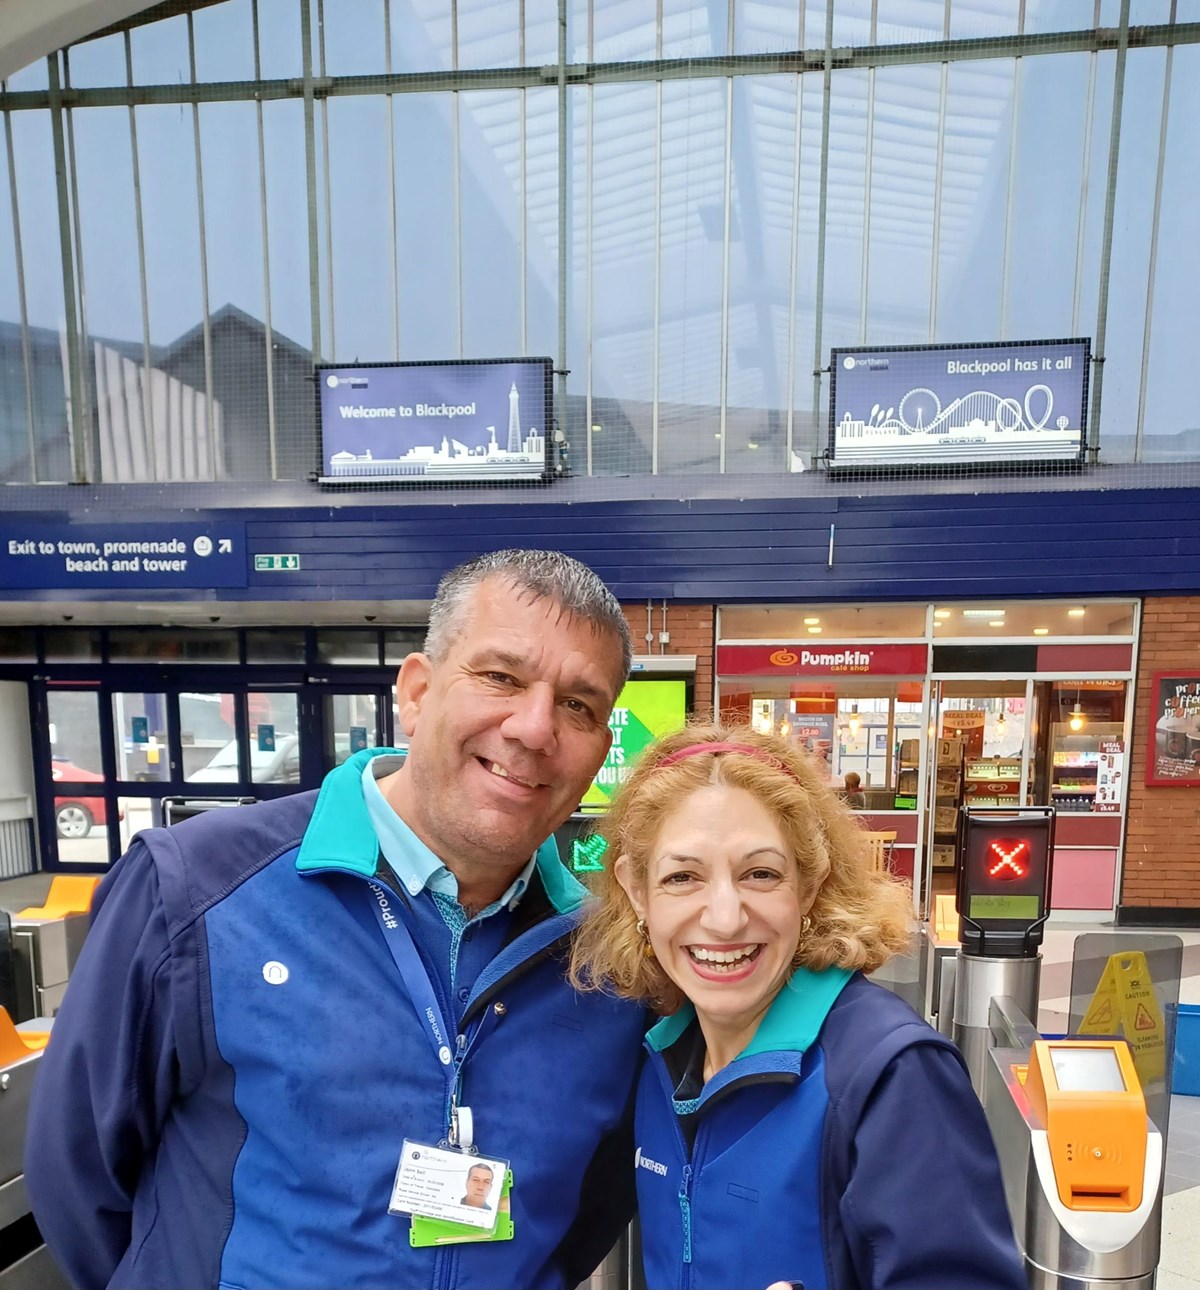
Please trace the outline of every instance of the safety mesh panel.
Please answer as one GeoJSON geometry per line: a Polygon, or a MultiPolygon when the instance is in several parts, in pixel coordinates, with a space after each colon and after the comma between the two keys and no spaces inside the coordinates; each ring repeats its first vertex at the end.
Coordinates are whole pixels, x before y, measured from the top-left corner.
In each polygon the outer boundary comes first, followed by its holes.
{"type": "Polygon", "coordinates": [[[1199,0],[661,0],[643,5],[567,0],[562,45],[556,0],[499,6],[488,0],[227,0],[157,6],[8,75],[0,102],[0,370],[0,480],[42,486],[45,505],[67,505],[70,482],[299,485],[333,504],[353,490],[442,492],[485,482],[522,489],[564,476],[739,475],[838,492],[943,478],[995,489],[1198,484],[1200,419],[1192,392],[1194,305],[1200,285],[1200,199],[1190,127],[1200,114],[1199,0]],[[531,370],[493,361],[546,358],[531,370]]]}

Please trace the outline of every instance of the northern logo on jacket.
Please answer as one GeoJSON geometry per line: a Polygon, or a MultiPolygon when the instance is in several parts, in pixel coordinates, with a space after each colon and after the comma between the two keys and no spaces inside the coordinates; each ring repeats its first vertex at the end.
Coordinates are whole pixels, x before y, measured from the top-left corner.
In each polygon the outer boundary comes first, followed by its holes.
{"type": "Polygon", "coordinates": [[[640,1147],[635,1150],[635,1168],[645,1169],[661,1176],[666,1176],[668,1172],[667,1166],[644,1155],[640,1147]]]}

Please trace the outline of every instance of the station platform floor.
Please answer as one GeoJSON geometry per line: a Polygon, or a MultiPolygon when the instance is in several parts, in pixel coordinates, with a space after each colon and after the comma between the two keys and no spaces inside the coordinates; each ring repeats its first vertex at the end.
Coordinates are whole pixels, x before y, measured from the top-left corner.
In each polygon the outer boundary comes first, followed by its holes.
{"type": "MultiPolygon", "coordinates": [[[[1156,1285],[1157,1290],[1200,1290],[1200,1096],[1173,1095],[1167,1135],[1161,1254],[1156,1285]]],[[[1132,929],[1116,929],[1112,923],[1088,923],[1051,917],[1044,937],[1040,978],[1038,1029],[1045,1034],[1064,1033],[1070,1008],[1072,956],[1076,940],[1083,933],[1100,932],[1135,941],[1139,933],[1132,929]]],[[[1200,929],[1153,928],[1153,933],[1178,935],[1183,945],[1179,1003],[1200,1005],[1200,929]]],[[[42,903],[50,883],[50,874],[37,874],[0,881],[0,908],[11,912],[42,903]]]]}

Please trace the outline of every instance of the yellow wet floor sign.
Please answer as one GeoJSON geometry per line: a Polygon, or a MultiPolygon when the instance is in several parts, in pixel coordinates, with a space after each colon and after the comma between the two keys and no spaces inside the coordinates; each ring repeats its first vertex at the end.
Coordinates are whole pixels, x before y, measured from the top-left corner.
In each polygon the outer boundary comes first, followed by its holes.
{"type": "Polygon", "coordinates": [[[1144,954],[1137,951],[1109,956],[1079,1030],[1080,1034],[1103,1035],[1122,1035],[1132,1047],[1135,1067],[1143,1086],[1165,1077],[1165,1035],[1162,1016],[1144,954]]]}

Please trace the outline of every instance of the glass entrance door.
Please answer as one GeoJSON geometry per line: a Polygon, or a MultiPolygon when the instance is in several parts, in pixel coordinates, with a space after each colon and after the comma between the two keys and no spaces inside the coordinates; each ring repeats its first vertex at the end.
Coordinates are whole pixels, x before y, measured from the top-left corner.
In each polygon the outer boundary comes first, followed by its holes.
{"type": "Polygon", "coordinates": [[[954,892],[957,880],[955,843],[961,806],[1014,807],[1030,801],[1030,772],[1035,727],[1032,718],[1031,682],[1024,679],[951,679],[933,681],[925,801],[925,857],[922,907],[929,908],[934,895],[954,892]]]}

